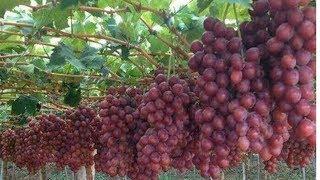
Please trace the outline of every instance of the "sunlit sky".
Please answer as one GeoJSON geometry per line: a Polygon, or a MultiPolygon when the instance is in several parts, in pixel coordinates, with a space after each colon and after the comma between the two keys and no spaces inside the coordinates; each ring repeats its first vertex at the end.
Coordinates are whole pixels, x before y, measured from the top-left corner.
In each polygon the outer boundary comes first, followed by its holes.
{"type": "Polygon", "coordinates": [[[172,0],[172,2],[170,6],[170,10],[173,11],[177,11],[180,7],[185,5],[189,3],[191,1],[189,0],[172,0]]]}

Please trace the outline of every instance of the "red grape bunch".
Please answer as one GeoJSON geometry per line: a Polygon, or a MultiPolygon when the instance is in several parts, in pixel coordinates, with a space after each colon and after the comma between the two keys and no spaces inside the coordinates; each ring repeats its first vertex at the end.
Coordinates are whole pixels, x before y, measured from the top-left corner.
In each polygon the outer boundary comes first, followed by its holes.
{"type": "MultiPolygon", "coordinates": [[[[159,172],[168,170],[171,167],[173,159],[172,158],[178,159],[178,156],[183,156],[183,150],[187,145],[189,133],[186,129],[186,126],[190,123],[189,118],[189,113],[187,110],[192,100],[189,86],[187,82],[175,76],[171,76],[168,80],[164,74],[158,74],[155,79],[155,83],[151,84],[150,89],[144,94],[142,102],[139,107],[141,117],[149,123],[150,127],[137,143],[137,160],[138,166],[136,176],[132,179],[157,179],[159,172]]],[[[188,156],[188,157],[190,163],[192,155],[188,156]]]]}
{"type": "MultiPolygon", "coordinates": [[[[264,47],[260,48],[261,54],[267,54],[263,61],[265,72],[269,74],[269,79],[271,86],[271,95],[274,97],[275,107],[272,113],[272,119],[271,123],[275,132],[283,134],[283,138],[276,141],[285,142],[290,136],[290,140],[283,150],[286,158],[288,157],[288,149],[290,146],[290,154],[297,154],[291,144],[301,144],[296,146],[296,150],[303,146],[307,143],[313,147],[315,146],[315,125],[314,120],[310,119],[313,115],[311,111],[315,97],[313,87],[313,80],[315,76],[315,60],[312,54],[315,52],[315,8],[307,6],[310,1],[270,0],[258,0],[253,3],[253,10],[251,13],[252,21],[244,23],[241,28],[244,39],[255,39],[257,42],[245,41],[247,47],[253,46],[264,47]],[[259,33],[256,33],[257,38],[251,38],[251,34],[262,31],[265,35],[262,42],[259,37],[259,33]],[[265,18],[265,26],[258,25],[260,21],[255,21],[262,16],[265,18]],[[290,130],[290,135],[287,134],[290,130]]],[[[266,162],[268,171],[276,171],[275,165],[276,159],[279,159],[278,155],[272,157],[272,162],[266,162]]],[[[310,156],[305,158],[310,158],[313,153],[306,153],[310,156]]],[[[288,165],[292,164],[287,160],[288,165]]]]}
{"type": "Polygon", "coordinates": [[[65,113],[65,117],[66,125],[64,130],[66,133],[66,135],[62,142],[63,146],[58,149],[58,153],[56,160],[57,165],[61,167],[68,166],[74,171],[79,170],[81,166],[89,167],[94,164],[94,153],[97,134],[96,133],[100,126],[100,119],[96,115],[96,111],[88,107],[81,106],[73,111],[70,110],[65,113]]]}
{"type": "Polygon", "coordinates": [[[97,154],[95,157],[96,166],[98,171],[102,171],[112,176],[124,176],[133,171],[135,159],[135,147],[137,142],[144,133],[147,128],[140,120],[139,112],[137,109],[142,93],[139,89],[122,87],[117,89],[115,88],[109,89],[108,94],[100,104],[100,109],[99,114],[101,118],[102,124],[98,139],[97,154]]]}

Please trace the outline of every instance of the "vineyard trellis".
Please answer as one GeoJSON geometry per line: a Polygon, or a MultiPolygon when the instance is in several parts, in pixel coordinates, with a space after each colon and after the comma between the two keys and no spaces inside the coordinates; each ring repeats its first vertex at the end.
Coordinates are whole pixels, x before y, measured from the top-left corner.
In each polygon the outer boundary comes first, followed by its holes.
{"type": "Polygon", "coordinates": [[[0,112],[2,175],[4,179],[23,174],[27,168],[30,178],[50,179],[59,174],[57,178],[106,178],[105,173],[111,176],[138,179],[176,178],[176,174],[171,169],[179,170],[177,178],[223,178],[252,179],[256,170],[259,178],[278,178],[275,172],[280,168],[279,178],[289,178],[285,173],[297,173],[297,178],[307,179],[315,177],[315,168],[309,165],[313,161],[316,137],[315,132],[316,106],[314,93],[316,61],[315,0],[188,0],[184,1],[174,0],[119,0],[15,0],[4,3],[0,10],[0,67],[0,112]],[[257,169],[248,166],[258,159],[257,169]],[[296,170],[287,170],[283,163],[296,170]]]}

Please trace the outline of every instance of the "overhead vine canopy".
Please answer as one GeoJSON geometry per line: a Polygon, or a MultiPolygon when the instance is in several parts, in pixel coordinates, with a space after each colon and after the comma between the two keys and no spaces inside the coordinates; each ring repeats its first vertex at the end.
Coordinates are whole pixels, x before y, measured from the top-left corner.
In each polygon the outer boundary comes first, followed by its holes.
{"type": "Polygon", "coordinates": [[[6,117],[10,114],[17,115],[23,114],[32,115],[36,113],[36,108],[30,109],[29,104],[33,107],[40,102],[47,108],[62,109],[78,105],[81,100],[98,99],[111,84],[128,84],[143,85],[153,73],[156,68],[172,68],[174,72],[183,72],[188,71],[187,66],[188,54],[190,43],[195,39],[199,39],[203,31],[202,22],[206,16],[212,16],[220,19],[230,26],[237,28],[237,24],[250,18],[247,10],[251,8],[249,0],[180,0],[145,0],[141,1],[131,0],[61,0],[57,1],[41,0],[16,0],[2,2],[0,13],[2,17],[0,21],[0,91],[1,111],[1,117],[6,117]]]}

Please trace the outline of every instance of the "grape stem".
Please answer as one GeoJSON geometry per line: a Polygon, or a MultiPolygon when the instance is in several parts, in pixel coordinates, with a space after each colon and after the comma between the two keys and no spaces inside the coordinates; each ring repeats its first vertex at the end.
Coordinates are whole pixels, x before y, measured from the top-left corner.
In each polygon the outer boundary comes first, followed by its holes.
{"type": "Polygon", "coordinates": [[[223,16],[223,20],[224,24],[228,13],[228,12],[230,5],[230,3],[227,3],[223,16]]]}
{"type": "Polygon", "coordinates": [[[168,71],[167,74],[168,72],[167,77],[169,80],[170,76],[172,65],[172,56],[169,57],[168,71]]]}
{"type": "Polygon", "coordinates": [[[242,39],[241,36],[239,25],[239,21],[236,9],[236,5],[234,2],[233,6],[234,16],[235,14],[236,25],[238,29],[238,34],[241,39],[242,39]]]}
{"type": "MultiPolygon", "coordinates": [[[[233,7],[233,9],[236,21],[237,31],[239,38],[242,39],[241,33],[240,30],[240,26],[237,12],[236,8],[236,4],[234,2],[233,7]]],[[[244,52],[243,54],[243,49],[241,49],[241,54],[243,57],[244,52]]]]}

